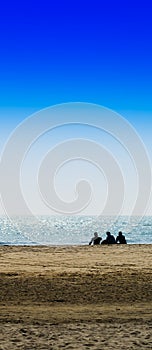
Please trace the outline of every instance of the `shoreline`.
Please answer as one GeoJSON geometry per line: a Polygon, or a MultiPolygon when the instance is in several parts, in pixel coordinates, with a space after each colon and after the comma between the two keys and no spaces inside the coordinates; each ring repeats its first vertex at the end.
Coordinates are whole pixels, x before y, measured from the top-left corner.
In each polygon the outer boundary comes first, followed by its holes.
{"type": "MultiPolygon", "coordinates": [[[[73,247],[88,247],[89,245],[89,243],[83,244],[49,244],[51,243],[45,244],[47,243],[43,244],[42,243],[40,244],[36,243],[32,244],[20,244],[6,243],[0,242],[0,247],[6,246],[13,247],[46,247],[55,248],[59,247],[64,248],[73,247]]],[[[151,246],[152,244],[152,243],[127,243],[126,246],[151,246]]],[[[111,246],[116,246],[114,247],[121,245],[121,246],[123,245],[118,243],[116,244],[107,244],[105,245],[101,244],[97,245],[100,247],[111,246]]],[[[93,246],[92,244],[91,246],[93,246]]]]}

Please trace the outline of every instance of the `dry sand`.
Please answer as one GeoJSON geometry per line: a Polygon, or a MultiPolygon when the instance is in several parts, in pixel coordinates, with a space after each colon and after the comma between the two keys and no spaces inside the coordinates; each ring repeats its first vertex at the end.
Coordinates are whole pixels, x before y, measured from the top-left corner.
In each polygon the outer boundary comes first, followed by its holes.
{"type": "Polygon", "coordinates": [[[110,246],[54,247],[18,247],[0,246],[0,349],[10,350],[19,349],[53,350],[62,349],[105,349],[110,350],[120,349],[124,350],[137,349],[152,349],[152,245],[116,245],[110,246]]]}

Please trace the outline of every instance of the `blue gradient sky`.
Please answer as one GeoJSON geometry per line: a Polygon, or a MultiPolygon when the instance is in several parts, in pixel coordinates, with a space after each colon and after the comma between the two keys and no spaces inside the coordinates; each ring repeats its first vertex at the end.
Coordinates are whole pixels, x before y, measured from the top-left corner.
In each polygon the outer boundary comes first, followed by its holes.
{"type": "Polygon", "coordinates": [[[0,142],[1,148],[9,134],[17,124],[34,111],[59,103],[76,101],[97,103],[121,113],[139,132],[152,158],[151,134],[152,122],[152,31],[151,20],[152,16],[151,1],[87,1],[34,1],[15,1],[11,2],[6,0],[0,7],[0,46],[1,50],[0,61],[0,119],[1,123],[0,142]]]}
{"type": "Polygon", "coordinates": [[[0,61],[0,107],[28,107],[41,108],[53,104],[69,101],[85,101],[99,103],[115,110],[137,110],[148,111],[152,109],[151,99],[152,91],[152,41],[151,10],[150,1],[89,1],[47,1],[33,2],[27,1],[7,1],[1,5],[0,14],[0,30],[1,34],[0,43],[1,50],[0,61]]]}

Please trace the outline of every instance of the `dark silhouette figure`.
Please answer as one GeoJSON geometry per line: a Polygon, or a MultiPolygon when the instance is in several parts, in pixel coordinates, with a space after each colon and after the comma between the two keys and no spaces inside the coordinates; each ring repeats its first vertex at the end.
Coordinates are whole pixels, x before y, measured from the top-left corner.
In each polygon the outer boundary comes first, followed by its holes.
{"type": "Polygon", "coordinates": [[[106,231],[107,237],[105,240],[103,240],[101,244],[115,244],[116,243],[115,238],[109,231],[107,233],[106,231]]]}
{"type": "Polygon", "coordinates": [[[123,244],[127,244],[125,236],[123,235],[121,231],[119,231],[118,236],[116,238],[116,243],[123,244]]]}
{"type": "Polygon", "coordinates": [[[99,237],[97,232],[95,232],[94,234],[94,238],[93,236],[91,240],[89,243],[89,245],[93,244],[94,245],[99,245],[102,239],[103,238],[99,237]]]}

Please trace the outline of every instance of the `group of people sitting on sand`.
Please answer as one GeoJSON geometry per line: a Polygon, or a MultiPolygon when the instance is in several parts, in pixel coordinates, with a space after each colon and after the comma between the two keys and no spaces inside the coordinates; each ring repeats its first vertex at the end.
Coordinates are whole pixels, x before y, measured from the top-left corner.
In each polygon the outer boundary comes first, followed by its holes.
{"type": "Polygon", "coordinates": [[[109,231],[107,232],[106,233],[107,236],[106,239],[102,240],[102,238],[98,236],[98,233],[96,232],[94,233],[94,237],[92,237],[91,242],[90,240],[89,245],[94,244],[92,245],[107,244],[114,244],[118,243],[121,244],[125,244],[127,243],[126,240],[125,236],[123,235],[121,231],[119,231],[118,236],[115,238],[109,231]]]}

